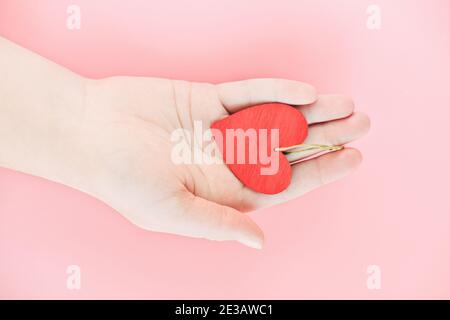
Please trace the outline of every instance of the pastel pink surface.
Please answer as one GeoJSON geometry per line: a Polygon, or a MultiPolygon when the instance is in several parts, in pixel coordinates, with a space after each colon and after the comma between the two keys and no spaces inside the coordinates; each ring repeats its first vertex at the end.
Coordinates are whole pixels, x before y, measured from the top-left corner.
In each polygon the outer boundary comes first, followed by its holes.
{"type": "Polygon", "coordinates": [[[374,2],[357,0],[327,1],[259,1],[198,0],[194,1],[48,0],[0,0],[0,34],[85,76],[140,75],[217,82],[253,77],[281,77],[310,82],[322,93],[344,93],[353,96],[358,109],[369,114],[372,121],[371,133],[355,145],[363,152],[364,160],[359,170],[347,178],[306,195],[299,199],[252,215],[266,233],[266,246],[261,252],[233,243],[218,243],[143,231],[133,226],[107,206],[81,193],[44,180],[0,168],[0,298],[417,298],[450,298],[450,201],[448,196],[450,152],[449,138],[450,98],[450,3],[446,0],[378,0],[382,15],[381,31],[366,28],[366,8],[374,2]],[[81,31],[66,29],[67,5],[80,5],[82,17],[81,31]],[[73,264],[81,267],[81,290],[66,289],[66,268],[73,264]],[[369,290],[366,284],[368,265],[378,265],[381,269],[381,290],[369,290]]]}
{"type": "Polygon", "coordinates": [[[308,125],[302,113],[291,106],[279,103],[267,103],[246,108],[215,122],[211,126],[214,137],[225,163],[232,172],[244,185],[257,192],[268,194],[278,194],[287,188],[291,181],[291,165],[284,154],[273,149],[281,147],[288,147],[300,144],[305,140],[308,130],[308,125]],[[244,136],[254,129],[256,145],[251,145],[250,141],[251,137],[244,136]],[[272,135],[278,135],[277,145],[272,145],[272,135]],[[230,129],[233,136],[226,137],[230,129]],[[240,152],[245,157],[239,161],[240,152]],[[232,146],[232,154],[228,156],[228,149],[230,152],[232,146]],[[245,139],[243,144],[238,140],[245,139]],[[243,137],[238,137],[239,131],[243,137]],[[278,161],[272,160],[276,156],[278,161]],[[229,141],[231,146],[227,148],[229,141]],[[263,172],[263,168],[269,171],[263,172]]]}

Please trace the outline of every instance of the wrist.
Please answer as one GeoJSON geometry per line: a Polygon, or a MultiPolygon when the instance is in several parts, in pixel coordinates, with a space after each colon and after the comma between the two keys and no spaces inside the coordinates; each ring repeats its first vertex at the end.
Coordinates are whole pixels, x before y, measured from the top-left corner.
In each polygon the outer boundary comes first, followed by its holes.
{"type": "Polygon", "coordinates": [[[2,102],[0,108],[0,166],[19,171],[43,177],[51,180],[65,183],[70,178],[68,166],[73,165],[76,160],[72,159],[78,151],[77,143],[82,125],[85,105],[85,94],[88,80],[70,73],[71,74],[49,74],[49,82],[37,84],[33,87],[24,88],[24,94],[19,95],[13,89],[10,93],[3,91],[2,96],[2,102]]]}

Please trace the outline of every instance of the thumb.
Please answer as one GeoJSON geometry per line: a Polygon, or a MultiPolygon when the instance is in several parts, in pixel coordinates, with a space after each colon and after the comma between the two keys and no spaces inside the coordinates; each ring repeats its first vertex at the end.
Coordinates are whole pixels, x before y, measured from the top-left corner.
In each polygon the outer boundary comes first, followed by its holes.
{"type": "Polygon", "coordinates": [[[261,249],[264,241],[264,236],[262,231],[252,219],[247,215],[230,207],[221,205],[193,195],[187,192],[183,206],[185,206],[184,213],[177,217],[183,221],[177,221],[179,229],[175,231],[176,233],[189,236],[221,241],[228,240],[234,240],[253,248],[261,249]]]}

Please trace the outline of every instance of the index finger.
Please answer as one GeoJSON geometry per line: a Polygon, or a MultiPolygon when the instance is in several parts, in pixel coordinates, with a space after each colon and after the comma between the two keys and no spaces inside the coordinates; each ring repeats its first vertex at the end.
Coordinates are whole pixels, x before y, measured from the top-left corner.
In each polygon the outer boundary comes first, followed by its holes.
{"type": "Polygon", "coordinates": [[[303,105],[313,103],[317,98],[316,92],[313,86],[302,82],[292,80],[268,78],[264,79],[253,79],[217,84],[217,89],[218,95],[223,105],[230,114],[249,106],[265,103],[276,102],[294,105],[303,105]]]}

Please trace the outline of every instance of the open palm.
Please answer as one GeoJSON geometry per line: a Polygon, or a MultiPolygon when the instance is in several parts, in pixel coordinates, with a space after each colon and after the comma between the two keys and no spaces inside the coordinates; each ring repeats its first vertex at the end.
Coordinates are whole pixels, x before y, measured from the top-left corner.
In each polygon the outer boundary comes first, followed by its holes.
{"type": "Polygon", "coordinates": [[[354,113],[352,100],[343,96],[333,95],[317,95],[311,86],[300,82],[278,79],[257,79],[226,83],[218,85],[150,78],[117,77],[105,79],[88,81],[84,114],[77,134],[81,152],[86,181],[80,188],[112,206],[135,224],[145,229],[216,240],[236,240],[251,247],[260,248],[263,242],[263,233],[245,212],[276,204],[299,196],[315,188],[344,176],[358,166],[362,157],[357,150],[347,148],[293,165],[292,184],[282,193],[275,195],[259,194],[245,187],[224,164],[175,164],[171,159],[172,142],[170,138],[173,131],[180,128],[192,131],[194,121],[201,121],[204,128],[209,128],[213,122],[246,107],[267,102],[279,102],[291,105],[304,115],[310,126],[306,143],[334,144],[339,145],[347,143],[363,135],[369,128],[369,120],[364,114],[354,113]]]}

